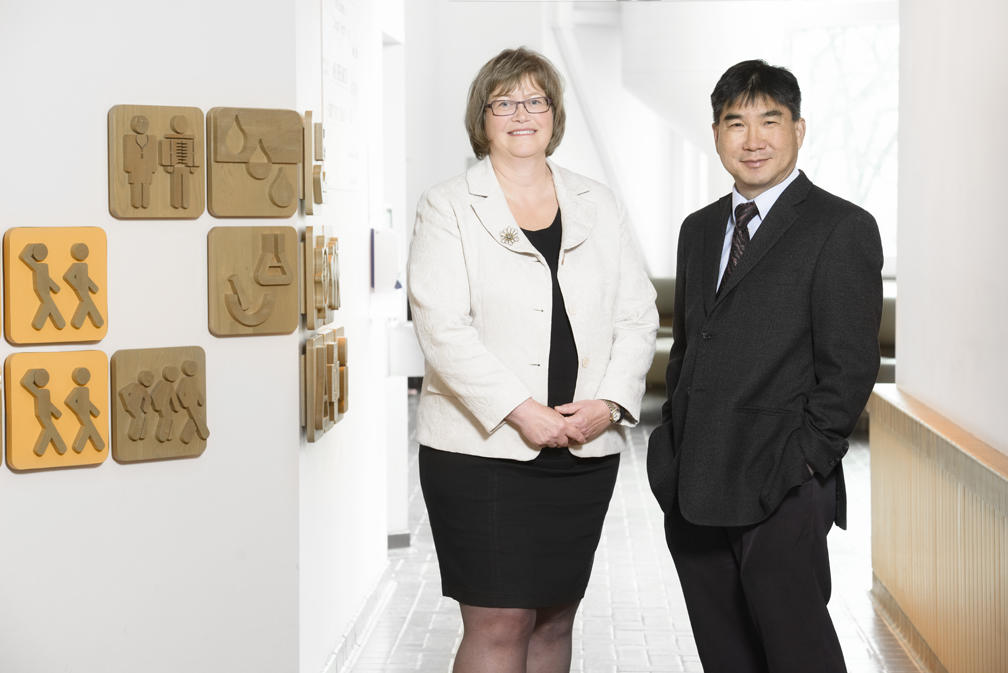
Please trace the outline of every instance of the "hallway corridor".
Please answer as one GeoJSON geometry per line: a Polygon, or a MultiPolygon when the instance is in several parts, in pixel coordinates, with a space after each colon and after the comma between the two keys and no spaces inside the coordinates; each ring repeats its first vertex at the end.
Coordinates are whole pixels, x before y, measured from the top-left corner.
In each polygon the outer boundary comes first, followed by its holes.
{"type": "MultiPolygon", "coordinates": [[[[572,671],[576,673],[702,673],[693,641],[676,573],[664,541],[661,514],[649,491],[645,471],[646,439],[657,419],[661,400],[656,394],[645,397],[642,425],[632,431],[631,447],[623,454],[619,476],[595,562],[593,575],[575,625],[572,671]]],[[[351,655],[345,670],[351,673],[448,673],[462,632],[456,602],[441,596],[438,568],[416,472],[417,445],[411,440],[410,507],[411,547],[390,551],[389,566],[379,589],[384,599],[359,648],[351,655]]],[[[830,607],[851,673],[921,673],[883,621],[874,612],[868,594],[871,581],[869,535],[869,459],[866,434],[853,441],[845,462],[849,499],[849,531],[832,530],[830,538],[834,593],[830,607]]],[[[417,398],[410,397],[411,419],[417,398]]]]}

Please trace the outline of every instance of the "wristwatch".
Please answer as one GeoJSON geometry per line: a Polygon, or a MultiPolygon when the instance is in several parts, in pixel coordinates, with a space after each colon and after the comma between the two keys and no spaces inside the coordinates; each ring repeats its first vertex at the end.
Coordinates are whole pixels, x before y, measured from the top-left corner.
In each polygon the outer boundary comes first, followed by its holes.
{"type": "Polygon", "coordinates": [[[616,424],[621,421],[623,414],[622,408],[617,404],[608,400],[601,400],[608,406],[611,423],[616,424]]]}

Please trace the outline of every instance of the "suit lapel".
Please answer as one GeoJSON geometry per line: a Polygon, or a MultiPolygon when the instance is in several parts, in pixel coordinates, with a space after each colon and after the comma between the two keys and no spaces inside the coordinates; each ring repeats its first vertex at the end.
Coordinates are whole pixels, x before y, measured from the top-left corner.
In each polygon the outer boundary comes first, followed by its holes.
{"type": "Polygon", "coordinates": [[[797,207],[807,196],[811,183],[803,172],[799,175],[778,198],[746,248],[738,265],[731,274],[715,300],[715,305],[730,293],[780,239],[798,218],[799,212],[797,207]]]}
{"type": "Polygon", "coordinates": [[[548,161],[553,177],[555,190],[562,218],[562,250],[569,250],[581,244],[588,236],[596,220],[596,207],[583,196],[590,191],[590,183],[548,161]]]}
{"type": "MultiPolygon", "coordinates": [[[[472,200],[472,209],[487,232],[502,246],[512,251],[540,256],[537,251],[516,223],[494,173],[489,158],[485,158],[467,171],[466,180],[472,200]]],[[[595,221],[596,213],[594,205],[582,197],[590,191],[590,183],[548,161],[553,177],[555,190],[562,217],[562,249],[567,250],[577,246],[587,238],[595,221]]]]}
{"type": "Polygon", "coordinates": [[[524,234],[516,222],[507,204],[506,199],[493,172],[488,156],[467,170],[466,180],[472,200],[472,208],[477,218],[489,234],[499,245],[514,252],[537,255],[538,252],[524,234]]]}
{"type": "Polygon", "coordinates": [[[729,220],[731,208],[731,195],[729,194],[718,201],[715,218],[705,224],[703,260],[703,294],[706,314],[710,313],[715,303],[717,288],[719,281],[719,270],[727,224],[729,220]]]}

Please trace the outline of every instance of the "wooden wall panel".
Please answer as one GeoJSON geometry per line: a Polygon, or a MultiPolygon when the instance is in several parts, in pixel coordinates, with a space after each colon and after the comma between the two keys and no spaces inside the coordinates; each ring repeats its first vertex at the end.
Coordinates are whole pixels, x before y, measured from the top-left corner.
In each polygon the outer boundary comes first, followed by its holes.
{"type": "Polygon", "coordinates": [[[892,385],[878,386],[869,403],[872,493],[872,562],[875,579],[874,598],[920,657],[932,670],[953,673],[994,673],[1008,670],[1008,457],[968,433],[892,385]]]}

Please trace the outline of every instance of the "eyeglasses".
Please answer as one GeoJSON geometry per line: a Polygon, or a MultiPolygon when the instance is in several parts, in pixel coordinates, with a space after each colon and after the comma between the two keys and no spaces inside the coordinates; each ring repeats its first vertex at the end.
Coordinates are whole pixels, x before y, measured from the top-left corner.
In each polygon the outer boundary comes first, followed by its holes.
{"type": "Polygon", "coordinates": [[[551,108],[551,101],[548,97],[537,96],[522,101],[506,100],[496,100],[484,106],[490,109],[494,116],[510,116],[516,113],[519,105],[523,105],[527,113],[532,114],[539,114],[544,113],[551,108]]]}

